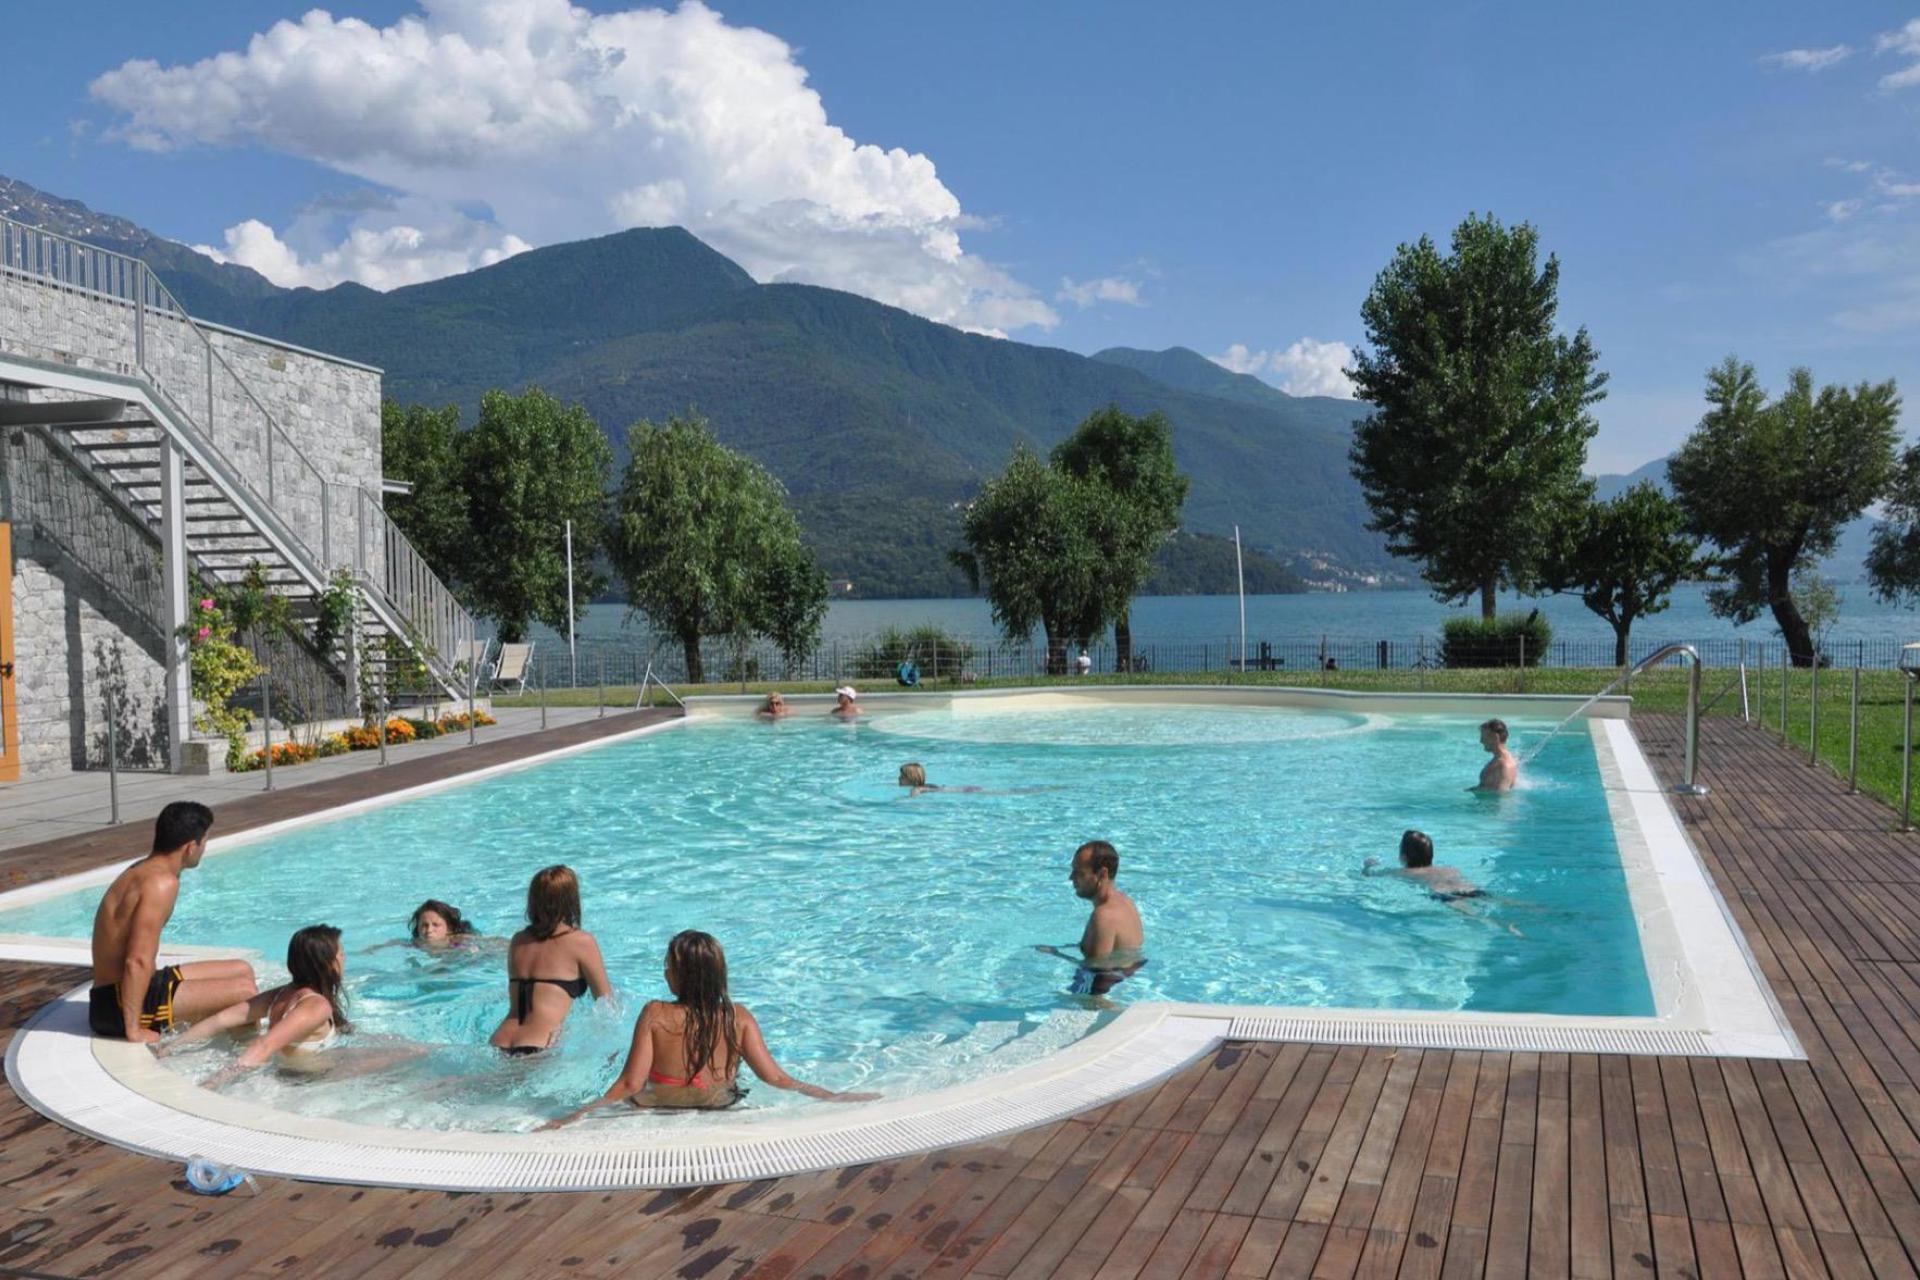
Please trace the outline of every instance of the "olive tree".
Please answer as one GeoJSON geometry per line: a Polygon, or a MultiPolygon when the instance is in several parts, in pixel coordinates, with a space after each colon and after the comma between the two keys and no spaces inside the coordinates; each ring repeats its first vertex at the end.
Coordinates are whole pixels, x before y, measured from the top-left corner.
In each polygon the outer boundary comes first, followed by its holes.
{"type": "Polygon", "coordinates": [[[1564,545],[1564,563],[1555,575],[1562,589],[1578,592],[1587,608],[1608,622],[1615,632],[1615,666],[1626,666],[1630,631],[1636,619],[1666,610],[1674,586],[1699,572],[1698,540],[1687,534],[1681,505],[1645,480],[1606,502],[1589,502],[1564,545]]]}
{"type": "Polygon", "coordinates": [[[1796,666],[1812,664],[1815,638],[1794,594],[1795,574],[1832,552],[1840,527],[1876,502],[1894,478],[1899,398],[1894,382],[1816,388],[1809,370],[1794,369],[1781,396],[1769,402],[1751,366],[1731,356],[1707,373],[1708,413],[1669,463],[1668,475],[1692,532],[1716,545],[1715,567],[1723,582],[1707,593],[1713,613],[1744,624],[1770,609],[1796,666]]]}
{"type": "Polygon", "coordinates": [[[631,457],[615,497],[609,552],[632,605],[656,628],[681,642],[690,682],[704,682],[700,640],[718,636],[742,646],[755,635],[771,638],[791,665],[817,646],[828,599],[827,580],[805,543],[780,481],[756,461],[723,445],[700,416],[671,417],[663,426],[641,421],[628,434],[631,457]]]}

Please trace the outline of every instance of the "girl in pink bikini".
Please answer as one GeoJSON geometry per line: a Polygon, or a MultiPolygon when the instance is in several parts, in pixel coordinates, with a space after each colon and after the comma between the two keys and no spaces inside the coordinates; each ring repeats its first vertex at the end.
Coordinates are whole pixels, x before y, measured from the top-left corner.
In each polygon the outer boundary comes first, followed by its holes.
{"type": "Polygon", "coordinates": [[[735,1078],[743,1060],[764,1083],[821,1100],[848,1102],[868,1101],[880,1096],[874,1093],[836,1093],[790,1077],[774,1060],[751,1011],[730,1001],[725,956],[719,941],[704,932],[689,930],[674,936],[668,947],[665,976],[674,1001],[649,1001],[637,1019],[629,1056],[622,1073],[600,1099],[542,1127],[552,1129],[568,1124],[590,1111],[624,1100],[637,1107],[716,1108],[730,1106],[745,1094],[735,1078]]]}

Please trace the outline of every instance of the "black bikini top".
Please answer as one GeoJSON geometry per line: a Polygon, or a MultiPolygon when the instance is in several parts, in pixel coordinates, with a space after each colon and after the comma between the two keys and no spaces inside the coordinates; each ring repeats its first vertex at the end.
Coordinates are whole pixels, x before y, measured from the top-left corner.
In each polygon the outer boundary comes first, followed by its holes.
{"type": "Polygon", "coordinates": [[[531,1011],[532,985],[538,983],[548,983],[558,987],[574,1000],[581,998],[588,991],[589,985],[586,978],[563,979],[543,977],[509,978],[509,984],[515,988],[515,1019],[522,1022],[526,1021],[531,1011]]]}

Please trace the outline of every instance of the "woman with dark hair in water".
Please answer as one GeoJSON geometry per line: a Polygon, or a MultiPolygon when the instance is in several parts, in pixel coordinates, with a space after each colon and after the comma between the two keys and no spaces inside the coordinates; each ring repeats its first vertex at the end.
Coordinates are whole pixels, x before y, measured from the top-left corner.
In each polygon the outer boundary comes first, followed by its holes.
{"type": "MultiPolygon", "coordinates": [[[[344,1011],[344,953],[339,929],[321,923],[298,930],[289,941],[286,962],[291,981],[235,1004],[201,1021],[157,1052],[167,1054],[183,1046],[266,1019],[269,1032],[249,1045],[236,1061],[204,1082],[211,1088],[275,1059],[276,1065],[298,1071],[334,1073],[340,1054],[325,1053],[339,1036],[353,1031],[344,1011]]],[[[350,1068],[358,1074],[419,1054],[418,1046],[399,1051],[389,1049],[354,1053],[350,1068]]]]}
{"type": "Polygon", "coordinates": [[[613,994],[601,953],[593,936],[582,929],[579,884],[574,871],[563,865],[554,865],[537,872],[528,887],[527,926],[512,937],[507,958],[510,1011],[493,1034],[489,1043],[511,1055],[533,1054],[552,1046],[574,1002],[590,990],[598,1000],[613,994]]]}
{"type": "Polygon", "coordinates": [[[421,904],[410,917],[409,929],[413,945],[426,949],[437,949],[464,945],[466,941],[476,939],[476,929],[457,908],[443,901],[429,899],[421,904]]]}
{"type": "Polygon", "coordinates": [[[729,998],[725,953],[715,937],[690,929],[675,936],[668,946],[665,974],[674,1001],[649,1001],[636,1022],[629,1058],[621,1074],[601,1098],[543,1127],[558,1128],[597,1108],[625,1100],[637,1107],[720,1108],[738,1101],[745,1092],[735,1081],[742,1060],[762,1082],[816,1099],[847,1102],[868,1101],[880,1096],[874,1093],[837,1093],[790,1077],[774,1060],[752,1013],[729,998]]]}

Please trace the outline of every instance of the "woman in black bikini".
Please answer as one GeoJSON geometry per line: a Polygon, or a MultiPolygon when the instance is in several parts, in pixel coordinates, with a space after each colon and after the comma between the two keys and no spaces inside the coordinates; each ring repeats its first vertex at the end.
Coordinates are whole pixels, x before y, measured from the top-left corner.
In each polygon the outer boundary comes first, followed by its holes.
{"type": "Polygon", "coordinates": [[[533,1054],[552,1046],[573,1003],[590,990],[598,1000],[613,994],[595,938],[580,928],[581,912],[578,880],[572,869],[557,864],[537,872],[529,886],[527,902],[528,925],[511,939],[507,961],[510,1010],[490,1039],[492,1045],[511,1055],[533,1054]]]}

